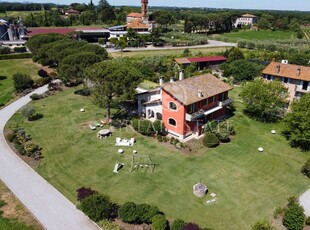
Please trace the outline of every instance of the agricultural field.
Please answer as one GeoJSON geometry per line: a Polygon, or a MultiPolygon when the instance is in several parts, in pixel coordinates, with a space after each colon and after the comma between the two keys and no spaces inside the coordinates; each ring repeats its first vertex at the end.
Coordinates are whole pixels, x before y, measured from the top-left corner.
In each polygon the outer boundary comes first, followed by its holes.
{"type": "Polygon", "coordinates": [[[310,40],[310,27],[304,27],[306,26],[302,27],[301,28],[302,32],[303,31],[305,39],[308,40],[310,40]]]}
{"type": "Polygon", "coordinates": [[[1,12],[0,13],[0,18],[8,18],[6,17],[13,18],[17,18],[22,17],[20,18],[24,19],[31,13],[37,13],[42,11],[6,11],[5,13],[1,12]]]}
{"type": "Polygon", "coordinates": [[[0,60],[0,67],[1,71],[0,76],[0,105],[3,105],[10,101],[11,99],[15,98],[14,91],[14,87],[12,78],[14,73],[19,72],[27,74],[31,76],[34,80],[39,78],[37,72],[40,68],[34,63],[33,63],[31,59],[16,59],[12,60],[0,60]]]}
{"type": "Polygon", "coordinates": [[[257,31],[253,30],[245,30],[247,31],[239,30],[241,31],[237,32],[226,33],[220,36],[231,40],[236,42],[241,39],[244,40],[262,40],[260,41],[267,40],[281,40],[296,39],[296,34],[295,32],[287,31],[281,31],[261,30],[257,31]]]}
{"type": "MultiPolygon", "coordinates": [[[[81,88],[76,88],[63,91],[53,96],[31,103],[44,118],[29,122],[18,113],[14,115],[7,125],[7,129],[17,124],[25,129],[32,137],[34,142],[43,147],[43,158],[36,170],[40,174],[74,203],[76,203],[76,189],[82,186],[90,187],[102,193],[110,196],[112,200],[121,204],[127,201],[156,205],[171,219],[179,218],[197,223],[202,227],[207,227],[217,229],[247,229],[258,220],[264,218],[271,219],[276,207],[285,205],[288,197],[301,195],[308,187],[310,181],[299,172],[301,168],[307,158],[308,154],[297,149],[292,149],[281,134],[281,123],[273,124],[261,123],[250,119],[242,113],[243,104],[238,96],[240,88],[234,89],[230,95],[234,98],[237,110],[234,116],[228,120],[235,126],[237,134],[230,143],[224,144],[214,149],[208,149],[201,145],[201,139],[192,142],[193,149],[191,154],[186,155],[179,152],[173,146],[167,147],[168,143],[164,144],[158,143],[156,139],[141,136],[129,127],[118,130],[112,130],[114,136],[101,140],[96,137],[96,132],[89,129],[88,125],[103,118],[105,114],[105,110],[92,104],[91,98],[75,95],[74,91],[81,88]],[[137,155],[147,155],[151,157],[156,166],[153,173],[146,167],[131,172],[131,166],[133,150],[137,150],[137,155]],[[136,143],[134,147],[122,147],[124,153],[120,155],[114,141],[116,137],[127,138],[136,137],[136,143]],[[196,198],[192,192],[192,186],[200,181],[208,186],[209,192],[204,198],[196,198]],[[210,193],[217,193],[218,202],[207,206],[206,201],[210,198],[210,193]],[[124,163],[124,167],[116,174],[112,172],[116,162],[124,163]],[[266,150],[262,153],[256,151],[260,146],[266,150]],[[273,129],[278,132],[274,135],[269,132],[273,129]],[[85,112],[81,113],[79,108],[84,108],[85,112]]],[[[118,110],[113,108],[114,114],[118,110]]]]}

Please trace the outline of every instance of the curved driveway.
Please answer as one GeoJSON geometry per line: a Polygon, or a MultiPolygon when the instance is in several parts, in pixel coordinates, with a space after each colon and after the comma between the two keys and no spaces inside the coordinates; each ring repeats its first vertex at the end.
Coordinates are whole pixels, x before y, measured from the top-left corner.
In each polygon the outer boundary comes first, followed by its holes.
{"type": "Polygon", "coordinates": [[[40,94],[48,90],[46,85],[19,99],[1,110],[0,111],[0,178],[15,195],[45,228],[49,230],[96,230],[101,229],[80,211],[66,198],[29,166],[20,159],[10,148],[5,140],[3,133],[4,127],[7,122],[13,114],[23,106],[30,102],[31,100],[29,96],[34,93],[40,94]]]}

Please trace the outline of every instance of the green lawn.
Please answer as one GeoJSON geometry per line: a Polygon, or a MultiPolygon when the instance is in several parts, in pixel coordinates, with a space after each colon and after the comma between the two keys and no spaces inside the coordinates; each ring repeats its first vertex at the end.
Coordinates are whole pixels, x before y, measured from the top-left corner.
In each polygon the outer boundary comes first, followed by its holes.
{"type": "Polygon", "coordinates": [[[220,36],[225,37],[235,40],[235,41],[239,39],[252,40],[276,40],[291,39],[295,39],[296,37],[296,33],[289,31],[280,31],[260,30],[261,31],[248,30],[244,31],[240,30],[241,31],[237,32],[226,33],[220,36]]]}
{"type": "MultiPolygon", "coordinates": [[[[36,170],[68,198],[75,203],[76,189],[82,186],[88,186],[110,196],[112,200],[122,203],[129,201],[157,205],[171,219],[179,218],[197,223],[202,226],[218,229],[249,229],[251,224],[262,218],[271,218],[275,207],[284,205],[288,197],[302,193],[309,187],[309,180],[300,173],[301,167],[307,158],[308,154],[289,147],[286,140],[279,134],[273,135],[269,132],[274,129],[280,134],[280,124],[266,124],[254,121],[243,115],[241,111],[237,111],[235,116],[229,120],[235,125],[237,133],[230,144],[224,144],[215,149],[207,149],[196,142],[199,148],[197,152],[191,156],[184,155],[175,150],[170,150],[160,145],[156,140],[143,137],[128,129],[113,132],[113,137],[102,140],[96,139],[96,131],[91,131],[86,124],[104,117],[104,110],[98,108],[91,103],[90,98],[74,95],[72,89],[60,93],[56,95],[33,103],[39,113],[43,114],[45,118],[32,122],[28,122],[18,113],[9,121],[9,125],[18,124],[31,134],[34,141],[43,147],[44,158],[36,170]],[[157,165],[153,174],[142,168],[130,174],[132,152],[135,148],[139,154],[148,154],[157,165]],[[209,194],[213,192],[218,195],[218,202],[213,205],[207,205],[206,200],[210,199],[210,194],[203,198],[197,198],[192,193],[192,186],[199,181],[205,183],[209,189],[209,194]],[[137,141],[135,147],[122,147],[125,151],[123,155],[116,153],[119,148],[115,146],[115,137],[136,137],[137,141]],[[114,174],[112,171],[116,160],[126,164],[119,174],[114,174]],[[266,150],[262,154],[256,150],[261,146],[266,150]],[[79,108],[84,108],[85,112],[81,113],[79,108]]],[[[240,89],[236,89],[231,93],[237,101],[236,105],[240,110],[241,104],[237,96],[240,89]]]]}
{"type": "Polygon", "coordinates": [[[0,105],[6,103],[11,100],[15,96],[13,95],[14,89],[12,77],[14,73],[19,72],[24,73],[29,75],[34,79],[36,79],[40,77],[36,74],[39,69],[32,61],[31,59],[15,59],[13,60],[0,60],[0,71],[1,69],[0,76],[0,105]]]}

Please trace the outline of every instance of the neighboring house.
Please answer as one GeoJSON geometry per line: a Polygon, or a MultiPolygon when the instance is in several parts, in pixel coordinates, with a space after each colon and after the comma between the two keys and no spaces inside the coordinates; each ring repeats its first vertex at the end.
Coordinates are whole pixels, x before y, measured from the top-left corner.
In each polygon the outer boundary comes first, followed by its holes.
{"type": "Polygon", "coordinates": [[[126,23],[130,23],[135,20],[137,20],[142,21],[143,19],[143,14],[141,13],[137,13],[131,12],[133,13],[128,14],[126,18],[126,23]]]}
{"type": "Polygon", "coordinates": [[[223,56],[210,56],[208,57],[199,57],[181,58],[176,58],[175,61],[179,67],[179,68],[183,69],[189,66],[193,63],[197,63],[197,69],[199,70],[203,70],[204,68],[208,68],[217,66],[221,64],[227,60],[227,58],[223,56]]]}
{"type": "Polygon", "coordinates": [[[231,103],[231,99],[228,96],[228,92],[233,88],[211,74],[206,74],[199,76],[183,79],[183,75],[180,73],[180,80],[175,82],[171,79],[170,83],[163,83],[163,79],[160,79],[160,87],[152,90],[143,91],[143,90],[138,91],[138,111],[145,116],[146,119],[155,120],[162,120],[168,132],[182,141],[186,140],[193,137],[197,138],[203,134],[203,128],[207,121],[221,118],[225,116],[227,105],[231,103]]]}
{"type": "Polygon", "coordinates": [[[236,26],[234,27],[239,27],[244,25],[248,25],[252,26],[257,23],[257,16],[249,14],[245,14],[243,15],[239,18],[236,21],[234,25],[236,26]]]}
{"type": "Polygon", "coordinates": [[[70,9],[66,11],[65,10],[65,15],[66,17],[73,16],[77,16],[81,13],[79,11],[71,9],[70,9]]]}
{"type": "Polygon", "coordinates": [[[298,99],[304,94],[310,92],[310,67],[302,66],[297,65],[287,64],[287,61],[283,61],[283,63],[275,62],[271,62],[263,71],[263,78],[268,81],[278,80],[282,82],[288,89],[289,94],[289,98],[290,104],[294,98],[298,99]]]}

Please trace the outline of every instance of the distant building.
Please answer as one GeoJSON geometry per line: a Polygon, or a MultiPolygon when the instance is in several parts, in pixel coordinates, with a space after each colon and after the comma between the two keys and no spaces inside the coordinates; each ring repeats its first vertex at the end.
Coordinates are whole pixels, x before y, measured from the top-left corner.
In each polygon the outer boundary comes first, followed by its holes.
{"type": "Polygon", "coordinates": [[[73,16],[77,16],[81,13],[79,11],[71,9],[70,9],[66,11],[65,10],[65,15],[66,17],[73,16]]]}
{"type": "Polygon", "coordinates": [[[3,19],[0,19],[0,41],[18,41],[23,40],[26,35],[27,31],[25,27],[23,25],[21,21],[18,21],[18,22],[14,24],[7,21],[3,19]]]}
{"type": "Polygon", "coordinates": [[[148,9],[148,0],[141,0],[141,13],[133,12],[127,15],[126,20],[126,24],[128,28],[132,28],[137,31],[141,32],[144,31],[144,32],[150,30],[153,26],[153,24],[149,22],[148,9]]]}
{"type": "Polygon", "coordinates": [[[295,98],[299,99],[303,94],[310,92],[310,67],[296,65],[288,64],[285,60],[281,63],[277,62],[271,62],[263,71],[263,79],[270,81],[278,80],[282,82],[289,92],[289,98],[290,104],[295,98]]]}
{"type": "Polygon", "coordinates": [[[250,14],[246,14],[242,15],[240,18],[239,17],[236,21],[234,25],[236,27],[240,27],[244,25],[248,25],[252,26],[257,23],[257,16],[250,14]]]}
{"type": "Polygon", "coordinates": [[[197,63],[197,69],[199,70],[203,70],[204,68],[208,68],[220,65],[221,64],[227,60],[227,58],[223,56],[210,56],[208,57],[198,57],[180,58],[176,58],[175,61],[179,67],[179,68],[183,69],[189,66],[193,63],[197,63]]]}
{"type": "Polygon", "coordinates": [[[131,12],[133,13],[128,14],[126,18],[126,23],[131,23],[133,21],[137,20],[142,21],[143,16],[142,13],[137,13],[131,12]]]}
{"type": "Polygon", "coordinates": [[[182,141],[185,141],[192,138],[199,138],[203,133],[203,126],[209,121],[216,119],[220,119],[226,115],[226,107],[232,102],[227,93],[233,88],[211,74],[207,74],[199,76],[183,79],[184,75],[180,72],[179,80],[175,82],[172,78],[169,83],[164,83],[161,77],[159,87],[149,90],[137,89],[138,95],[138,110],[140,114],[144,114],[145,118],[151,120],[162,120],[168,132],[182,141]]]}

